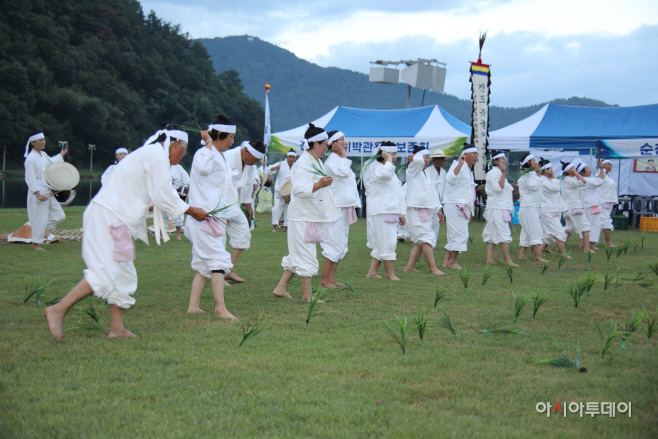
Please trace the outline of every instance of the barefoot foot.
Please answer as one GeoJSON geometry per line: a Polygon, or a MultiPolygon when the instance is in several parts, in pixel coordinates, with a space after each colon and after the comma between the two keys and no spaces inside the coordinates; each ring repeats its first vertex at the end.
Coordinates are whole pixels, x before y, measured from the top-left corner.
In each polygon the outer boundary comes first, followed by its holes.
{"type": "Polygon", "coordinates": [[[433,270],[430,270],[430,273],[435,275],[442,276],[447,276],[447,274],[441,271],[437,268],[433,270]]]}
{"type": "Polygon", "coordinates": [[[235,320],[239,320],[235,316],[230,313],[227,309],[216,309],[214,313],[216,317],[227,319],[235,320]]]}
{"type": "Polygon", "coordinates": [[[455,263],[450,263],[452,264],[447,264],[449,265],[445,268],[458,269],[462,269],[462,268],[459,264],[455,263]]]}
{"type": "Polygon", "coordinates": [[[329,288],[334,289],[338,287],[332,283],[327,282],[325,283],[321,282],[320,285],[321,286],[327,288],[329,288]]]}
{"type": "Polygon", "coordinates": [[[136,338],[136,335],[127,330],[128,329],[122,328],[124,329],[116,330],[110,330],[109,334],[108,335],[109,338],[116,338],[125,337],[136,338]]]}
{"type": "Polygon", "coordinates": [[[273,292],[273,295],[284,298],[292,299],[292,296],[290,296],[286,289],[277,287],[273,292]]]}
{"type": "Polygon", "coordinates": [[[539,262],[543,262],[546,263],[549,261],[542,258],[538,258],[540,259],[535,259],[535,261],[539,262]]]}
{"type": "Polygon", "coordinates": [[[510,261],[508,264],[508,265],[512,267],[517,267],[517,268],[520,266],[510,261]]]}
{"type": "Polygon", "coordinates": [[[373,278],[380,279],[383,278],[379,275],[375,273],[374,274],[368,273],[366,277],[369,278],[373,278]]]}
{"type": "Polygon", "coordinates": [[[395,281],[399,281],[400,280],[397,276],[393,275],[388,275],[387,274],[386,279],[395,281]]]}
{"type": "Polygon", "coordinates": [[[223,276],[225,280],[229,280],[237,283],[241,283],[246,282],[246,280],[241,278],[236,274],[232,272],[227,275],[223,276]]]}
{"type": "Polygon", "coordinates": [[[61,342],[63,341],[63,323],[64,315],[56,311],[53,306],[46,308],[45,312],[46,316],[52,336],[54,337],[56,341],[61,342]]]}
{"type": "Polygon", "coordinates": [[[403,271],[406,272],[420,272],[419,270],[415,269],[416,268],[410,269],[404,268],[403,271]]]}
{"type": "Polygon", "coordinates": [[[337,287],[346,287],[346,285],[340,282],[334,280],[330,282],[337,287]]]}
{"type": "Polygon", "coordinates": [[[204,311],[197,307],[189,307],[187,313],[193,314],[200,313],[205,313],[204,311]]]}

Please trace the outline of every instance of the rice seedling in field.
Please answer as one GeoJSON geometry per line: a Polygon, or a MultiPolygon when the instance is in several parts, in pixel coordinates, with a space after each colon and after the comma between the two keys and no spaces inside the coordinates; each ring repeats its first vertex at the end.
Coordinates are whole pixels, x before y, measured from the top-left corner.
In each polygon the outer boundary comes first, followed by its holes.
{"type": "Polygon", "coordinates": [[[445,311],[446,310],[442,308],[443,316],[436,324],[440,327],[446,330],[451,333],[454,337],[456,340],[457,336],[457,335],[450,318],[445,311]]]}
{"type": "Polygon", "coordinates": [[[550,262],[547,262],[543,264],[541,273],[542,275],[550,268],[551,264],[550,262]]]}
{"type": "Polygon", "coordinates": [[[601,360],[603,360],[605,354],[611,346],[616,338],[620,338],[623,334],[623,332],[616,321],[610,321],[610,329],[605,337],[604,336],[599,325],[595,323],[601,337],[604,342],[601,355],[601,360]]]}
{"type": "Polygon", "coordinates": [[[576,349],[576,354],[575,359],[572,359],[566,355],[566,350],[563,350],[558,346],[556,341],[554,341],[553,344],[561,356],[557,357],[551,357],[546,359],[540,360],[535,361],[533,364],[545,365],[550,367],[557,368],[572,368],[576,369],[580,372],[587,372],[587,369],[583,367],[580,367],[580,346],[578,341],[576,349]]]}
{"type": "Polygon", "coordinates": [[[352,278],[350,280],[344,279],[345,287],[340,291],[345,290],[350,291],[355,297],[355,290],[353,284],[353,278],[355,276],[352,276],[352,278]]]}
{"type": "Polygon", "coordinates": [[[45,305],[51,306],[56,304],[60,302],[62,298],[63,297],[57,297],[55,298],[50,300],[46,302],[45,301],[45,305]]]}
{"type": "Polygon", "coordinates": [[[518,318],[522,312],[524,308],[527,303],[532,297],[528,294],[521,296],[517,296],[513,291],[514,307],[514,314],[513,323],[516,323],[518,318]]]}
{"type": "Polygon", "coordinates": [[[249,322],[245,325],[240,321],[241,328],[243,333],[242,341],[240,342],[239,347],[246,341],[250,338],[254,337],[267,328],[273,323],[263,324],[262,321],[264,314],[260,310],[258,316],[255,322],[249,322]]]}
{"type": "Polygon", "coordinates": [[[87,301],[87,302],[89,306],[90,307],[86,308],[80,305],[75,305],[74,308],[79,311],[80,311],[88,317],[95,321],[96,324],[99,324],[99,317],[98,313],[96,309],[91,301],[87,301]]]}
{"type": "Polygon", "coordinates": [[[38,304],[41,296],[46,288],[52,284],[52,280],[50,280],[44,284],[41,283],[40,275],[35,275],[30,284],[26,279],[25,293],[24,298],[24,303],[28,302],[33,296],[35,299],[35,304],[38,304]]]}
{"type": "Polygon", "coordinates": [[[647,266],[654,274],[658,276],[658,262],[657,262],[653,264],[648,264],[647,266]]]}
{"type": "Polygon", "coordinates": [[[473,245],[473,240],[472,236],[469,236],[468,241],[469,239],[469,244],[473,245]]]}
{"type": "Polygon", "coordinates": [[[470,279],[471,269],[465,266],[461,269],[458,272],[461,280],[464,287],[464,291],[466,294],[468,285],[470,279]]]}
{"type": "Polygon", "coordinates": [[[620,256],[624,251],[624,246],[620,246],[616,248],[616,254],[617,260],[620,256]]]}
{"type": "Polygon", "coordinates": [[[637,247],[638,243],[634,241],[633,242],[629,242],[629,247],[632,247],[636,253],[637,251],[637,247]]]}
{"type": "Polygon", "coordinates": [[[597,276],[590,271],[589,271],[587,275],[583,279],[584,288],[586,289],[586,293],[587,297],[589,297],[589,293],[591,288],[593,287],[597,280],[597,276]]]}
{"type": "Polygon", "coordinates": [[[89,321],[83,322],[78,320],[79,326],[71,327],[66,330],[101,330],[105,329],[100,326],[100,318],[96,309],[93,304],[91,300],[87,300],[88,308],[81,305],[75,305],[74,308],[75,309],[83,314],[87,318],[91,320],[89,321]]]}
{"type": "Polygon", "coordinates": [[[624,254],[625,255],[627,255],[627,252],[631,245],[630,242],[625,242],[623,246],[622,247],[624,254]]]}
{"type": "Polygon", "coordinates": [[[442,289],[444,290],[440,290],[437,286],[437,291],[434,300],[433,310],[436,310],[437,305],[442,302],[446,302],[451,300],[450,297],[445,292],[449,289],[447,288],[442,289]]]}
{"type": "Polygon", "coordinates": [[[424,307],[417,315],[413,317],[413,319],[416,325],[416,328],[418,331],[421,346],[426,347],[424,343],[424,337],[427,327],[428,321],[424,307]]]}
{"type": "Polygon", "coordinates": [[[604,270],[604,281],[603,292],[604,294],[607,290],[607,289],[611,287],[615,276],[615,274],[610,271],[608,267],[607,266],[604,270]]]}
{"type": "Polygon", "coordinates": [[[492,329],[486,330],[488,329],[482,329],[480,332],[484,334],[489,334],[487,333],[496,334],[502,334],[506,335],[511,334],[524,334],[526,333],[522,331],[512,327],[513,328],[506,328],[492,329]]]}
{"type": "Polygon", "coordinates": [[[633,333],[637,331],[641,327],[644,315],[641,311],[632,312],[632,316],[628,319],[624,316],[624,325],[619,325],[623,333],[620,337],[621,342],[622,346],[622,350],[626,351],[625,342],[629,340],[633,333]]]}
{"type": "Polygon", "coordinates": [[[650,283],[645,280],[646,276],[644,273],[644,271],[640,271],[634,278],[621,278],[626,281],[630,281],[632,284],[632,286],[638,286],[647,288],[652,287],[654,285],[650,283]]]}
{"type": "Polygon", "coordinates": [[[307,326],[312,318],[317,316],[329,314],[329,311],[314,311],[319,304],[325,303],[329,300],[326,296],[326,290],[323,288],[312,289],[312,294],[307,314],[306,325],[307,326]]]}
{"type": "Polygon", "coordinates": [[[503,263],[503,267],[505,270],[505,272],[510,281],[510,283],[513,283],[513,268],[511,264],[508,264],[501,260],[502,265],[503,263]]]}
{"type": "Polygon", "coordinates": [[[399,326],[399,335],[396,333],[388,322],[384,320],[382,320],[386,328],[389,332],[392,337],[398,344],[401,348],[403,355],[406,355],[407,329],[407,320],[406,316],[403,318],[398,317],[397,315],[393,314],[396,318],[399,326]]]}
{"type": "Polygon", "coordinates": [[[609,263],[610,258],[612,255],[614,251],[614,248],[610,247],[609,247],[606,245],[604,249],[605,250],[606,258],[606,262],[609,263]]]}
{"type": "Polygon", "coordinates": [[[534,296],[533,299],[533,314],[532,319],[535,319],[537,313],[540,307],[548,301],[550,295],[546,293],[541,293],[539,289],[534,296]]]}
{"type": "Polygon", "coordinates": [[[495,269],[490,269],[490,267],[487,263],[487,265],[485,265],[485,270],[483,275],[482,286],[484,286],[488,280],[492,277],[495,272],[495,269]]]}
{"type": "Polygon", "coordinates": [[[648,311],[643,307],[643,313],[644,317],[642,318],[647,321],[646,333],[648,342],[651,346],[651,338],[658,328],[658,306],[656,312],[652,318],[648,311]]]}
{"type": "Polygon", "coordinates": [[[568,291],[574,303],[574,307],[578,307],[579,302],[585,289],[585,286],[582,280],[575,280],[574,282],[568,285],[568,291]]]}
{"type": "Polygon", "coordinates": [[[561,266],[565,264],[568,260],[569,259],[568,254],[564,255],[561,255],[558,260],[558,269],[561,269],[561,266]]]}
{"type": "Polygon", "coordinates": [[[641,249],[645,248],[644,247],[645,237],[645,232],[643,231],[641,235],[641,249]]]}
{"type": "Polygon", "coordinates": [[[591,264],[592,254],[593,254],[592,252],[588,252],[588,268],[591,264]]]}

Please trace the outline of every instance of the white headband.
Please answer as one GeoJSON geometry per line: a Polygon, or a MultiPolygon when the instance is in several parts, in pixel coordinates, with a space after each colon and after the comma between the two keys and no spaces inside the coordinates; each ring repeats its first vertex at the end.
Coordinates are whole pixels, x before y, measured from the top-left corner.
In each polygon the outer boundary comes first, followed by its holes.
{"type": "Polygon", "coordinates": [[[324,131],[310,138],[304,140],[308,143],[325,140],[326,139],[328,139],[328,135],[326,131],[324,131]]]}
{"type": "Polygon", "coordinates": [[[188,143],[188,135],[185,131],[177,130],[168,130],[167,133],[168,137],[173,137],[178,140],[180,140],[186,143],[188,143]]]}
{"type": "Polygon", "coordinates": [[[586,167],[588,166],[584,163],[581,163],[577,168],[577,172],[579,173],[586,167]]]}
{"type": "Polygon", "coordinates": [[[574,163],[570,163],[564,170],[564,172],[568,171],[570,169],[575,167],[575,164],[574,163]]]}
{"type": "Polygon", "coordinates": [[[213,124],[208,126],[208,130],[210,131],[215,130],[219,132],[236,134],[236,125],[235,125],[213,124]]]}
{"type": "Polygon", "coordinates": [[[179,130],[170,130],[160,129],[145,141],[144,146],[154,143],[163,133],[166,137],[163,143],[164,149],[168,151],[171,141],[170,137],[172,136],[179,140],[184,141],[186,144],[188,141],[188,136],[186,132],[179,130]]]}
{"type": "Polygon", "coordinates": [[[285,155],[288,156],[292,156],[297,157],[297,155],[295,151],[290,151],[285,155]]]}
{"type": "Polygon", "coordinates": [[[553,166],[551,162],[548,162],[548,163],[542,166],[541,169],[544,170],[548,168],[552,168],[553,166]]]}
{"type": "Polygon", "coordinates": [[[462,152],[462,154],[477,152],[478,152],[478,149],[475,147],[471,147],[464,149],[462,152]]]}
{"type": "Polygon", "coordinates": [[[373,155],[377,155],[377,153],[383,150],[387,151],[389,153],[397,153],[397,145],[385,146],[380,145],[374,150],[373,155]]]}
{"type": "Polygon", "coordinates": [[[117,155],[121,153],[123,153],[128,154],[128,150],[125,148],[118,148],[115,152],[116,156],[117,155]]]}
{"type": "Polygon", "coordinates": [[[607,159],[606,159],[602,161],[602,165],[603,164],[609,163],[612,164],[611,160],[607,159]]]}
{"type": "Polygon", "coordinates": [[[502,157],[505,157],[505,153],[501,152],[501,153],[496,154],[498,155],[493,156],[491,160],[495,160],[502,157]]]}
{"type": "Polygon", "coordinates": [[[43,132],[42,132],[31,136],[30,136],[26,144],[25,150],[24,157],[27,157],[28,155],[29,145],[31,141],[35,141],[40,139],[45,138],[43,132]]]}
{"type": "Polygon", "coordinates": [[[419,157],[427,155],[431,154],[430,153],[428,149],[424,149],[419,151],[413,156],[419,156],[419,157]]]}
{"type": "Polygon", "coordinates": [[[345,136],[340,130],[333,135],[329,139],[328,143],[331,144],[342,137],[346,137],[345,136]]]}
{"type": "Polygon", "coordinates": [[[536,157],[530,153],[523,161],[522,159],[521,166],[522,166],[526,164],[528,162],[534,158],[536,157]]]}
{"type": "Polygon", "coordinates": [[[250,143],[247,141],[243,141],[241,145],[241,147],[246,148],[252,156],[253,156],[257,159],[260,160],[266,155],[263,153],[261,153],[252,147],[250,143]]]}

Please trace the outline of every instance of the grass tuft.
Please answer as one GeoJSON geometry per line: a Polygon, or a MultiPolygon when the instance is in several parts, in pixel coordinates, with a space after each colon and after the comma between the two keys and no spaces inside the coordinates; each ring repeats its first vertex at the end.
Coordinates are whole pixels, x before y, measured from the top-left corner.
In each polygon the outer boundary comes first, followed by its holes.
{"type": "Polygon", "coordinates": [[[554,341],[553,344],[561,356],[557,357],[551,357],[546,359],[540,360],[535,361],[533,364],[545,365],[550,367],[557,368],[573,368],[581,372],[585,372],[588,370],[585,368],[580,366],[580,346],[579,341],[576,348],[576,354],[575,359],[572,359],[566,355],[566,350],[563,350],[558,346],[556,341],[554,341]]]}
{"type": "Polygon", "coordinates": [[[585,289],[585,286],[582,280],[575,280],[574,282],[568,285],[568,292],[574,303],[574,307],[577,308],[583,293],[585,289]]]}
{"type": "Polygon", "coordinates": [[[416,325],[416,328],[418,331],[421,346],[426,347],[424,343],[424,337],[427,327],[428,321],[424,307],[417,315],[413,317],[413,319],[416,325]]]}
{"type": "Polygon", "coordinates": [[[514,314],[513,323],[516,323],[518,318],[521,314],[524,308],[527,303],[532,297],[528,294],[521,296],[517,296],[513,291],[514,307],[514,314]]]}
{"type": "Polygon", "coordinates": [[[629,340],[633,333],[635,333],[641,326],[643,321],[644,315],[642,311],[636,311],[638,312],[633,312],[631,317],[629,318],[624,317],[624,326],[620,325],[620,327],[623,332],[620,336],[622,346],[622,350],[626,351],[625,342],[629,340]]]}
{"type": "Polygon", "coordinates": [[[561,266],[565,264],[569,259],[568,256],[569,256],[568,253],[564,255],[561,255],[558,260],[558,269],[561,269],[561,266]]]}
{"type": "Polygon", "coordinates": [[[526,333],[522,331],[512,327],[510,328],[506,328],[492,329],[486,330],[488,329],[482,329],[480,332],[484,334],[490,333],[491,334],[501,334],[505,335],[514,334],[524,334],[526,333]]]}
{"type": "Polygon", "coordinates": [[[550,295],[547,293],[543,293],[538,289],[533,298],[533,314],[532,319],[534,320],[538,311],[540,307],[548,301],[550,295]]]}
{"type": "Polygon", "coordinates": [[[467,293],[467,289],[470,278],[471,271],[469,267],[464,266],[463,268],[458,271],[461,280],[464,287],[464,293],[467,293]]]}
{"type": "Polygon", "coordinates": [[[386,328],[389,332],[393,339],[398,343],[401,348],[403,355],[406,355],[407,329],[407,320],[406,315],[403,319],[398,316],[393,314],[396,318],[398,322],[399,328],[399,335],[393,330],[390,324],[386,321],[382,320],[386,328]]]}
{"type": "Polygon", "coordinates": [[[440,291],[438,287],[437,288],[436,294],[434,300],[433,310],[436,310],[437,305],[442,302],[446,302],[451,300],[451,299],[446,293],[447,289],[449,288],[445,288],[441,290],[440,291]]]}
{"type": "Polygon", "coordinates": [[[543,264],[541,272],[542,275],[550,268],[551,264],[550,262],[547,262],[543,264]]]}
{"type": "Polygon", "coordinates": [[[513,268],[511,264],[508,264],[501,260],[501,262],[505,271],[506,274],[510,281],[510,283],[513,283],[513,278],[514,272],[513,268]]]}
{"type": "Polygon", "coordinates": [[[243,335],[242,339],[238,347],[241,347],[243,343],[249,339],[254,337],[267,328],[272,325],[272,323],[264,324],[262,322],[264,315],[260,310],[258,316],[255,322],[249,322],[245,325],[240,320],[239,324],[240,323],[243,335]]]}
{"type": "Polygon", "coordinates": [[[33,296],[35,300],[35,304],[38,304],[41,296],[46,288],[52,284],[52,280],[50,280],[44,284],[41,283],[41,279],[39,275],[35,275],[30,283],[26,280],[25,288],[24,303],[28,302],[33,296]]]}
{"type": "MultiPolygon", "coordinates": [[[[601,338],[604,342],[604,346],[603,346],[600,359],[603,360],[605,354],[609,349],[613,343],[615,339],[619,338],[623,335],[623,332],[616,321],[610,321],[610,329],[605,337],[599,325],[595,323],[598,330],[601,338]]],[[[612,359],[612,354],[610,354],[610,355],[612,359]]]]}
{"type": "Polygon", "coordinates": [[[329,311],[314,311],[320,304],[328,302],[329,300],[326,296],[326,290],[321,287],[316,289],[312,289],[312,294],[308,309],[306,323],[307,327],[311,319],[318,316],[325,315],[329,313],[329,311]]]}
{"type": "Polygon", "coordinates": [[[484,286],[488,280],[492,277],[495,272],[495,269],[492,269],[488,264],[486,265],[485,266],[485,270],[483,275],[482,286],[484,286]]]}
{"type": "Polygon", "coordinates": [[[614,248],[610,247],[609,247],[606,245],[604,249],[605,250],[606,258],[606,262],[609,263],[611,257],[614,251],[614,248]]]}
{"type": "Polygon", "coordinates": [[[643,318],[647,323],[646,332],[648,344],[651,345],[651,338],[658,328],[658,306],[656,312],[652,318],[648,311],[643,307],[643,313],[644,317],[643,318]]]}
{"type": "Polygon", "coordinates": [[[450,317],[445,311],[445,309],[442,309],[443,315],[443,317],[437,322],[437,326],[441,327],[449,332],[453,335],[456,340],[457,336],[457,335],[455,330],[452,324],[450,317]]]}

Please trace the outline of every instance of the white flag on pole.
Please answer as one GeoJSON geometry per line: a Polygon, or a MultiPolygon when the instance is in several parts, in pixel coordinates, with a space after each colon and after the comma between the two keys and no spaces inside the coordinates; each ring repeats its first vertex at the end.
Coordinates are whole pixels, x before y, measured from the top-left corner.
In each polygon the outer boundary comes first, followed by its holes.
{"type": "Polygon", "coordinates": [[[268,147],[271,139],[271,126],[270,115],[268,95],[269,93],[269,86],[266,86],[265,114],[264,137],[263,143],[268,147]]]}

